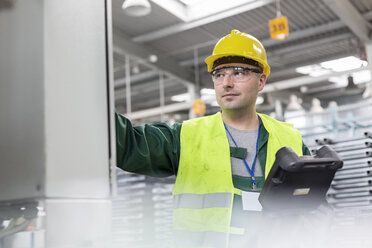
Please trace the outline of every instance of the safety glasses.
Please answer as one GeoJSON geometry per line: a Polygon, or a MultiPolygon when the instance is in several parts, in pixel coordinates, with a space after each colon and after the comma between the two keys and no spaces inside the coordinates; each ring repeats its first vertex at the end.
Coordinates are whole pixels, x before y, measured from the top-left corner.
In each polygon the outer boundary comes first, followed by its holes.
{"type": "Polygon", "coordinates": [[[255,69],[246,67],[238,66],[224,66],[226,67],[221,67],[213,70],[210,73],[215,84],[219,84],[223,82],[225,79],[225,77],[229,76],[232,81],[237,82],[242,82],[246,81],[252,77],[253,73],[258,73],[258,74],[262,73],[259,69],[255,69]]]}

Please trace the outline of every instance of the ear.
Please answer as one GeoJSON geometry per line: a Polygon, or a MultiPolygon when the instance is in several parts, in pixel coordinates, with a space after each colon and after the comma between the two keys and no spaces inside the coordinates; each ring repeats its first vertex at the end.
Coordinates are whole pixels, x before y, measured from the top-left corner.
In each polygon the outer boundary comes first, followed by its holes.
{"type": "Polygon", "coordinates": [[[266,74],[262,73],[261,75],[260,73],[259,81],[258,90],[261,91],[262,91],[266,83],[267,79],[267,78],[266,74]]]}

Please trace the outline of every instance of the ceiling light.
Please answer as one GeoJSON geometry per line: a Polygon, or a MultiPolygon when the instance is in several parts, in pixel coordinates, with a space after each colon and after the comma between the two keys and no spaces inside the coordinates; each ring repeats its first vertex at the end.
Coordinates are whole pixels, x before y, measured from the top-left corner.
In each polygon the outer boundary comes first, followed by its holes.
{"type": "Polygon", "coordinates": [[[151,6],[148,0],[125,0],[122,6],[124,13],[130,16],[141,17],[139,16],[144,16],[150,13],[151,11],[151,6]]]}
{"type": "Polygon", "coordinates": [[[333,72],[337,72],[350,70],[362,67],[362,66],[366,66],[368,63],[354,56],[350,56],[342,58],[323,62],[319,64],[314,64],[300,67],[296,68],[296,72],[314,77],[316,77],[332,73],[333,72]]]}
{"type": "Polygon", "coordinates": [[[148,56],[148,60],[152,63],[156,63],[158,60],[158,56],[154,54],[152,54],[148,56]]]}
{"type": "Polygon", "coordinates": [[[190,94],[188,93],[184,93],[182,94],[171,96],[171,101],[180,102],[190,101],[190,94]]]}
{"type": "Polygon", "coordinates": [[[352,56],[348,56],[350,57],[346,57],[329,61],[323,62],[319,64],[324,68],[329,69],[336,72],[346,71],[359,68],[367,65],[367,62],[359,59],[359,58],[352,56]]]}
{"type": "Polygon", "coordinates": [[[304,66],[296,68],[296,72],[307,75],[314,77],[322,76],[323,75],[329,74],[332,72],[328,69],[325,69],[321,67],[321,66],[317,64],[313,64],[313,65],[304,66]]]}

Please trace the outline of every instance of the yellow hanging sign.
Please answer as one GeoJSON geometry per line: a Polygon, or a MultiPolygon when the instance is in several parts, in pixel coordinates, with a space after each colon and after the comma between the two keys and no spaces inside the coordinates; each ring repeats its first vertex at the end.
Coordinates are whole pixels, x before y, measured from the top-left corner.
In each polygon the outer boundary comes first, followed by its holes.
{"type": "Polygon", "coordinates": [[[206,105],[202,100],[198,99],[193,102],[192,110],[193,109],[194,114],[199,115],[204,115],[206,112],[206,105]]]}
{"type": "Polygon", "coordinates": [[[286,16],[281,16],[281,17],[274,19],[269,20],[270,35],[272,39],[283,40],[285,40],[288,36],[289,35],[288,20],[286,16]]]}

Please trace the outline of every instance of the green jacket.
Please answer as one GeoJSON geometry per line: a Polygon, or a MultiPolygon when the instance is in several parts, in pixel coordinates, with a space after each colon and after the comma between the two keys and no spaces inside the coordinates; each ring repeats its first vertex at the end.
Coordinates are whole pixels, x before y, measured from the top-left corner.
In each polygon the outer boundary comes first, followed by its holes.
{"type": "MultiPolygon", "coordinates": [[[[173,175],[177,175],[180,155],[180,136],[182,125],[181,123],[176,123],[172,125],[165,123],[149,124],[133,127],[130,121],[120,114],[116,113],[116,128],[117,150],[117,166],[123,170],[155,177],[165,177],[173,175]]],[[[266,153],[267,149],[268,133],[262,124],[260,127],[260,134],[258,142],[258,151],[257,155],[261,165],[262,166],[266,164],[266,153]]],[[[243,190],[250,190],[252,183],[251,178],[244,177],[233,175],[233,183],[236,188],[243,190]]],[[[263,177],[259,178],[257,176],[258,189],[261,189],[264,181],[263,177]]],[[[307,156],[311,154],[307,147],[303,144],[303,154],[307,156]]]]}

